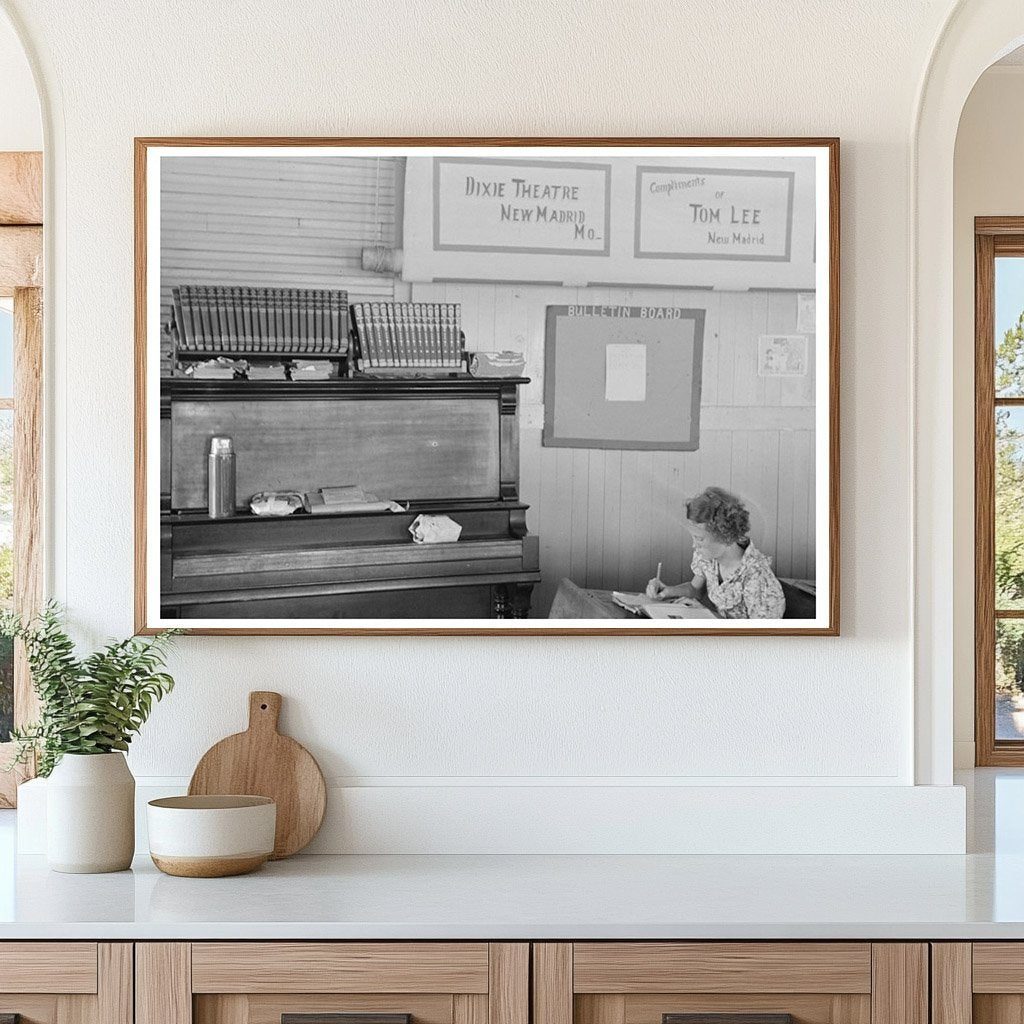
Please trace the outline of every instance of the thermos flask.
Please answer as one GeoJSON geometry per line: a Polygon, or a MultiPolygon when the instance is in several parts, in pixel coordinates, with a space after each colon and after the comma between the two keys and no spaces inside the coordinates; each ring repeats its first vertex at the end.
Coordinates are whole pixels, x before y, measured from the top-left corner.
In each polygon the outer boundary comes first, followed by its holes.
{"type": "Polygon", "coordinates": [[[234,515],[236,503],[236,460],[231,437],[213,437],[210,442],[208,458],[208,514],[210,518],[222,518],[234,515]]]}

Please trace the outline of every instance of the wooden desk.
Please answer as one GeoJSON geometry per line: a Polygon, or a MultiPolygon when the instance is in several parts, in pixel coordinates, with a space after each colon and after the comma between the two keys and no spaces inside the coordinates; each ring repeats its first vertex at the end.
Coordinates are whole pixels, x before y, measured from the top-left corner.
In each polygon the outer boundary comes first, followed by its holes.
{"type": "MultiPolygon", "coordinates": [[[[612,602],[612,591],[582,588],[569,579],[563,579],[560,583],[549,612],[549,619],[624,619],[633,617],[633,615],[612,602]]],[[[780,580],[786,600],[786,609],[783,617],[789,619],[815,618],[815,597],[802,587],[796,585],[799,581],[780,580]]]]}
{"type": "Polygon", "coordinates": [[[568,578],[562,578],[549,611],[549,619],[627,619],[635,616],[612,602],[612,591],[581,588],[568,578]]]}

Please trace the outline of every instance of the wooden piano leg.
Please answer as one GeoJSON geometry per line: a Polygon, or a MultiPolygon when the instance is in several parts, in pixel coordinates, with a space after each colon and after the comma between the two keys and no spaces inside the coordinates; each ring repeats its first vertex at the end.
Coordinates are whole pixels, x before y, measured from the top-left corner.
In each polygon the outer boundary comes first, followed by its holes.
{"type": "Polygon", "coordinates": [[[504,619],[510,617],[510,606],[508,590],[509,588],[505,585],[497,585],[492,588],[492,600],[494,617],[498,619],[504,619]]]}

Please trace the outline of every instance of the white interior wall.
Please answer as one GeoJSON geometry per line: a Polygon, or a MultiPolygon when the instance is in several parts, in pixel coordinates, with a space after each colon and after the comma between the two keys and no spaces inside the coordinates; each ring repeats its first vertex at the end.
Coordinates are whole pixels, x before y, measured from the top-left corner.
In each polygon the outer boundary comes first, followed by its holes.
{"type": "MultiPolygon", "coordinates": [[[[384,793],[397,786],[439,789],[457,802],[460,789],[513,782],[527,791],[604,784],[847,787],[837,800],[865,785],[907,787],[913,781],[912,542],[909,286],[909,138],[918,86],[948,3],[821,5],[808,0],[757,6],[733,0],[700,11],[668,2],[542,6],[519,0],[497,9],[411,0],[386,10],[366,0],[342,6],[321,2],[292,7],[284,21],[272,0],[191,7],[73,1],[56,8],[43,0],[6,0],[43,69],[55,135],[48,213],[51,237],[48,306],[53,390],[53,589],[87,638],[129,632],[132,620],[132,367],[131,138],[136,135],[554,134],[837,135],[843,139],[842,261],[843,636],[839,639],[484,639],[190,638],[180,641],[172,666],[180,685],[132,750],[133,770],[150,779],[181,780],[210,741],[239,726],[248,688],[280,688],[289,700],[284,725],[308,743],[335,784],[384,793]]],[[[957,804],[937,806],[931,819],[946,817],[955,846],[957,804]]],[[[878,790],[871,804],[879,834],[889,828],[878,790]]]]}
{"type": "Polygon", "coordinates": [[[0,16],[0,151],[40,151],[43,147],[43,136],[38,97],[35,84],[25,51],[17,35],[8,21],[0,16]]]}
{"type": "Polygon", "coordinates": [[[1024,163],[1024,64],[992,67],[979,78],[964,108],[957,137],[954,170],[954,393],[953,416],[954,456],[954,626],[954,734],[956,767],[972,767],[974,763],[974,500],[974,217],[988,215],[1024,215],[1024,194],[1020,170],[1024,163]]]}

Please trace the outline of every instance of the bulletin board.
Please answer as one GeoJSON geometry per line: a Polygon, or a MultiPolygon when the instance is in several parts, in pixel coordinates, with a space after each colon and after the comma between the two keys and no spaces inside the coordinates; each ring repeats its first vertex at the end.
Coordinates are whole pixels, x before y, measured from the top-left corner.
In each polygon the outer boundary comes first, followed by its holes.
{"type": "Polygon", "coordinates": [[[705,310],[668,307],[598,305],[547,306],[545,349],[545,412],[543,444],[550,447],[693,451],[699,448],[702,356],[705,310]]]}

